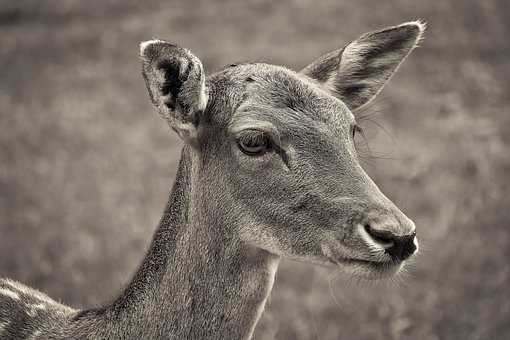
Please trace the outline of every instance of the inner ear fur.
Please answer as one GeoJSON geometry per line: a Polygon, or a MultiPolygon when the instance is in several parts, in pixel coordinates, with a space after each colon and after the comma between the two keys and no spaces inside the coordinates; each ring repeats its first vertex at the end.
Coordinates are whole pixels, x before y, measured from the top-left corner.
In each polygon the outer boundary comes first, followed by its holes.
{"type": "Polygon", "coordinates": [[[425,25],[422,21],[414,21],[364,34],[341,49],[333,51],[321,57],[303,69],[301,72],[316,80],[353,110],[359,108],[372,100],[382,89],[387,82],[396,71],[403,61],[418,44],[423,37],[425,25]]]}
{"type": "Polygon", "coordinates": [[[186,142],[196,138],[196,130],[200,115],[205,110],[207,103],[207,97],[205,85],[205,76],[201,61],[190,51],[172,43],[160,40],[153,40],[140,43],[140,55],[142,62],[142,71],[151,100],[159,113],[186,142]]]}

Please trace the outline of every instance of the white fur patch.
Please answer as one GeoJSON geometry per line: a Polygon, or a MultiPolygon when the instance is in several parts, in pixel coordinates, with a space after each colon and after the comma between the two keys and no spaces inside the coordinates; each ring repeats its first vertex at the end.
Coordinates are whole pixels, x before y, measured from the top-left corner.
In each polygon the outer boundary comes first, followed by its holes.
{"type": "Polygon", "coordinates": [[[46,295],[34,289],[32,289],[14,281],[10,280],[5,280],[4,282],[10,286],[15,290],[23,294],[37,299],[43,302],[54,304],[55,302],[50,298],[46,295]]]}
{"type": "Polygon", "coordinates": [[[416,248],[415,252],[412,254],[414,254],[418,253],[419,249],[419,243],[417,238],[415,235],[413,242],[416,248]]]}
{"type": "Polygon", "coordinates": [[[0,321],[0,334],[6,329],[9,324],[9,322],[4,322],[0,321]]]}
{"type": "Polygon", "coordinates": [[[413,25],[418,27],[421,34],[422,33],[425,31],[426,27],[426,22],[425,22],[421,20],[416,20],[414,21],[406,22],[399,25],[398,26],[398,27],[405,26],[411,26],[413,25]]]}
{"type": "Polygon", "coordinates": [[[421,20],[417,20],[408,22],[402,24],[398,26],[417,26],[419,30],[419,33],[416,41],[413,47],[413,49],[417,47],[419,47],[419,45],[424,39],[424,33],[427,27],[427,25],[425,21],[421,20]]]}
{"type": "Polygon", "coordinates": [[[47,307],[43,304],[42,303],[35,305],[31,305],[31,308],[42,310],[45,310],[46,308],[47,307]]]}
{"type": "Polygon", "coordinates": [[[15,290],[23,292],[23,288],[25,288],[21,284],[15,281],[8,279],[7,278],[4,282],[8,285],[12,287],[15,290]]]}
{"type": "Polygon", "coordinates": [[[202,76],[201,85],[201,89],[199,101],[198,105],[198,109],[202,111],[205,111],[207,104],[208,100],[208,96],[206,92],[205,83],[205,77],[202,76]]]}
{"type": "Polygon", "coordinates": [[[144,56],[144,52],[147,47],[153,44],[158,43],[163,43],[163,41],[158,39],[153,39],[155,40],[151,40],[145,41],[140,43],[140,56],[144,56]]]}
{"type": "Polygon", "coordinates": [[[29,310],[27,313],[29,316],[34,317],[36,316],[38,310],[46,310],[46,306],[44,304],[40,303],[40,304],[29,305],[29,310]]]}
{"type": "Polygon", "coordinates": [[[382,251],[392,246],[394,244],[392,243],[388,243],[376,242],[367,232],[362,224],[358,224],[357,226],[358,232],[366,244],[372,249],[376,251],[382,251]]]}
{"type": "Polygon", "coordinates": [[[34,340],[38,338],[42,333],[41,331],[37,330],[27,339],[30,340],[34,340]]]}
{"type": "Polygon", "coordinates": [[[19,300],[20,299],[18,294],[17,293],[10,290],[4,288],[0,288],[0,294],[11,298],[17,300],[19,300]]]}

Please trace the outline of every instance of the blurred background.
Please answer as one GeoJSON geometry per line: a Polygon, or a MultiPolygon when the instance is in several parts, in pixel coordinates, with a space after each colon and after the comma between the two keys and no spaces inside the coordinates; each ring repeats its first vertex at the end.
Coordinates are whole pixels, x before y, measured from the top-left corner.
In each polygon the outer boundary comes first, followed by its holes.
{"type": "Polygon", "coordinates": [[[374,157],[365,158],[364,166],[377,183],[416,223],[423,252],[400,280],[373,284],[355,282],[331,270],[283,260],[267,310],[255,331],[255,339],[510,339],[510,83],[510,2],[503,0],[467,1],[340,1],[270,0],[230,1],[39,1],[5,0],[0,3],[0,276],[16,279],[41,290],[60,301],[76,307],[95,305],[117,294],[139,264],[163,210],[175,174],[181,143],[151,107],[140,72],[137,43],[157,36],[190,48],[201,58],[208,73],[237,61],[262,61],[300,69],[320,55],[341,46],[365,32],[419,18],[429,23],[425,41],[408,59],[366,114],[370,117],[362,121],[374,157]]]}

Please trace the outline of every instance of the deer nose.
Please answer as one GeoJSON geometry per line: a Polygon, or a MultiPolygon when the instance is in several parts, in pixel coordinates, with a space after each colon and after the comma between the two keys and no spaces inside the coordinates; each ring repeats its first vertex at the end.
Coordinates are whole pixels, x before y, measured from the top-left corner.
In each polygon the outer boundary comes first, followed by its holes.
{"type": "Polygon", "coordinates": [[[416,232],[406,235],[399,235],[387,230],[379,230],[367,223],[364,227],[368,235],[378,244],[384,248],[386,253],[395,261],[400,262],[406,260],[417,251],[416,241],[416,232]]]}

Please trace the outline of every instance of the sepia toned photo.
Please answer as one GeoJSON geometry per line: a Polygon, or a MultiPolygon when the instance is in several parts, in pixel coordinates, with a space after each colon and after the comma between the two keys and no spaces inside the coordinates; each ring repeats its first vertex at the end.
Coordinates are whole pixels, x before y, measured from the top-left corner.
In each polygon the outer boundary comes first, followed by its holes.
{"type": "Polygon", "coordinates": [[[281,1],[125,0],[8,0],[0,2],[0,340],[35,339],[95,339],[418,340],[504,340],[510,338],[510,101],[510,4],[504,0],[468,1],[285,0],[281,1]]]}

